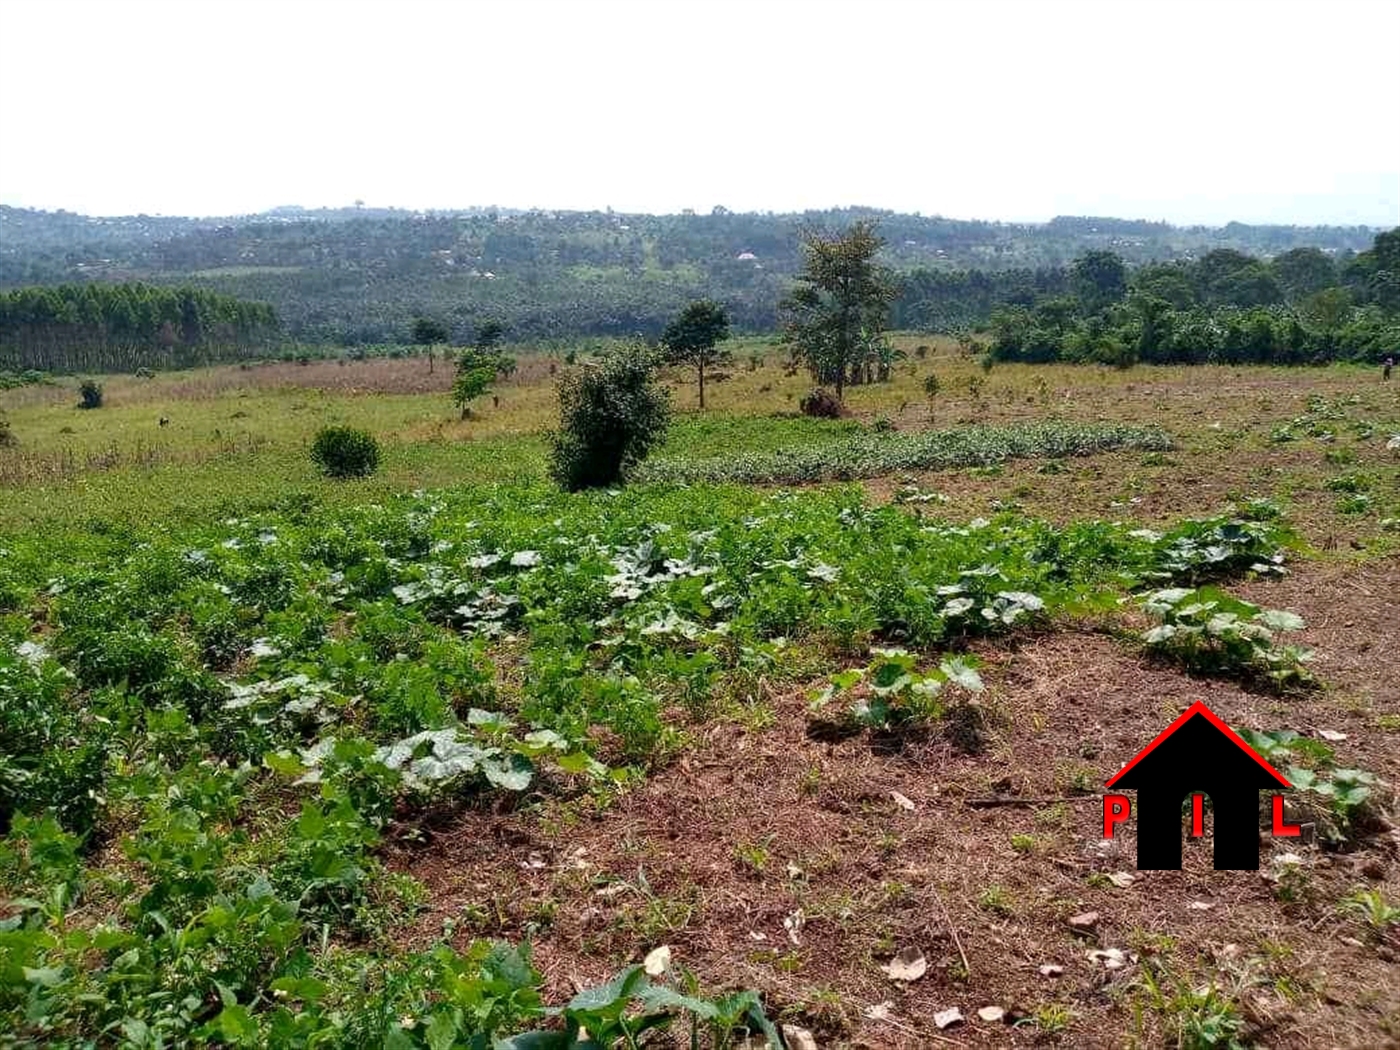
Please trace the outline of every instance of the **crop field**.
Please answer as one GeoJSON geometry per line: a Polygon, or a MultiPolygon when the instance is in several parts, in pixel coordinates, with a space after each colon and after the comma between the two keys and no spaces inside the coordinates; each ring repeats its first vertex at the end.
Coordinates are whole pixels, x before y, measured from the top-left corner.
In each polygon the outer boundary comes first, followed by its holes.
{"type": "Polygon", "coordinates": [[[0,391],[11,442],[0,446],[0,1047],[557,1047],[1381,1047],[1400,1042],[1400,385],[1360,369],[978,365],[946,340],[903,335],[893,380],[849,390],[849,419],[813,421],[796,410],[811,381],[767,341],[743,341],[698,412],[692,375],[667,372],[678,419],[626,487],[569,495],[548,483],[545,456],[563,358],[532,353],[463,419],[450,402],[451,364],[418,356],[250,365],[104,380],[104,407],[80,411],[76,379],[0,391]],[[1181,871],[1137,871],[1134,823],[1103,839],[1103,782],[1196,700],[1203,700],[1292,782],[1287,811],[1301,838],[1262,837],[1259,871],[1212,871],[1210,838],[1187,838],[1181,871]],[[374,477],[339,482],[318,477],[307,456],[313,435],[330,422],[368,428],[384,445],[374,477]]]}

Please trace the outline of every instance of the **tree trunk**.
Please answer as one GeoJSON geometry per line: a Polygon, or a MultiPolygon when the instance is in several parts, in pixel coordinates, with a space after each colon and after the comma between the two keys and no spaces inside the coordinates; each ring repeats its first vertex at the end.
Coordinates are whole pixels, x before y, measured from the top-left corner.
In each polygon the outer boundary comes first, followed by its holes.
{"type": "Polygon", "coordinates": [[[705,407],[705,377],[704,364],[702,360],[698,366],[699,409],[703,411],[705,407]]]}

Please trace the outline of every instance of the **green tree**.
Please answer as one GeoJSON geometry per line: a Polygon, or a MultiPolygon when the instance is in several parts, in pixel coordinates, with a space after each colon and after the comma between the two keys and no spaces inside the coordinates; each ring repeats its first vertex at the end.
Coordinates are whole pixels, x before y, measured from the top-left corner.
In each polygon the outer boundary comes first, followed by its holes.
{"type": "Polygon", "coordinates": [[[450,340],[450,333],[446,325],[439,321],[433,319],[420,317],[414,321],[411,331],[412,343],[421,346],[429,346],[447,344],[450,340]]]}
{"type": "Polygon", "coordinates": [[[473,345],[480,350],[488,351],[497,347],[503,339],[506,331],[504,324],[498,320],[492,319],[485,319],[477,327],[473,345]]]}
{"type": "Polygon", "coordinates": [[[668,393],[655,379],[655,360],[645,347],[631,346],[612,351],[601,363],[589,364],[567,371],[559,382],[560,429],[551,436],[551,474],[568,492],[614,484],[664,438],[671,412],[668,393]]]}
{"type": "Polygon", "coordinates": [[[861,365],[873,340],[878,338],[885,327],[890,305],[898,293],[892,273],[874,261],[883,243],[872,220],[860,220],[838,236],[827,237],[810,230],[802,232],[803,270],[796,277],[797,287],[783,299],[780,309],[784,317],[784,334],[797,359],[805,362],[818,383],[833,383],[839,400],[853,369],[861,365]]]}
{"type": "Polygon", "coordinates": [[[1122,258],[1115,253],[1101,250],[1090,250],[1076,259],[1071,268],[1071,282],[1075,293],[1082,303],[1087,313],[1094,313],[1122,299],[1127,292],[1127,270],[1122,258]]]}
{"type": "Polygon", "coordinates": [[[452,401],[460,410],[462,420],[470,415],[470,405],[472,401],[488,392],[500,373],[503,365],[502,354],[469,347],[459,355],[452,390],[452,401]]]}
{"type": "Polygon", "coordinates": [[[1284,295],[1278,283],[1267,265],[1255,260],[1222,276],[1211,284],[1210,293],[1213,300],[1220,304],[1246,308],[1282,304],[1284,295]]]}
{"type": "Polygon", "coordinates": [[[1136,359],[1153,362],[1166,360],[1169,356],[1172,330],[1172,319],[1171,304],[1162,298],[1135,292],[1128,302],[1139,317],[1140,324],[1136,348],[1136,359]]]}
{"type": "Polygon", "coordinates": [[[1145,295],[1166,301],[1173,308],[1179,310],[1190,309],[1196,302],[1196,291],[1194,282],[1185,267],[1179,264],[1163,264],[1159,263],[1141,267],[1132,274],[1132,283],[1134,290],[1145,295]]]}
{"type": "Polygon", "coordinates": [[[1351,296],[1344,288],[1332,287],[1323,289],[1308,297],[1301,305],[1300,311],[1306,319],[1322,332],[1330,341],[1350,317],[1352,306],[1351,296]]]}
{"type": "Polygon", "coordinates": [[[1278,255],[1270,264],[1275,279],[1290,302],[1295,303],[1326,288],[1335,285],[1337,278],[1336,269],[1332,259],[1328,254],[1316,248],[1296,248],[1278,255]]]}
{"type": "Polygon", "coordinates": [[[729,350],[718,345],[729,337],[729,319],[724,307],[710,300],[699,300],[691,303],[667,326],[661,340],[670,361],[695,368],[697,372],[699,408],[703,410],[705,406],[705,374],[707,368],[727,364],[731,358],[729,350]]]}

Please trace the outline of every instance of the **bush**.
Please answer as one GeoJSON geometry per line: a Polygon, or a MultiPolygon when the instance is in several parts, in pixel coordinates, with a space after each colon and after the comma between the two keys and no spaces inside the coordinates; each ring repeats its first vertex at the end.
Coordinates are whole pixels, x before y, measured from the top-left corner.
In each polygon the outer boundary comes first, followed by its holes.
{"type": "Polygon", "coordinates": [[[663,438],[670,421],[669,393],[656,382],[654,359],[644,347],[629,347],[613,352],[599,364],[591,364],[565,374],[558,385],[561,426],[551,437],[551,474],[560,486],[569,491],[615,484],[663,438]]]}
{"type": "Polygon", "coordinates": [[[845,414],[844,408],[834,394],[824,388],[816,388],[803,397],[799,403],[802,414],[810,417],[835,419],[840,418],[845,414]]]}
{"type": "Polygon", "coordinates": [[[0,417],[0,448],[14,447],[18,443],[17,439],[11,430],[9,422],[0,417]]]}
{"type": "Polygon", "coordinates": [[[366,431],[350,427],[336,426],[323,428],[316,436],[311,449],[311,458],[325,475],[336,478],[364,477],[373,474],[379,465],[380,449],[377,440],[366,431]]]}
{"type": "Polygon", "coordinates": [[[85,409],[96,409],[103,406],[103,389],[102,385],[93,380],[83,380],[79,388],[81,400],[78,407],[85,409]]]}

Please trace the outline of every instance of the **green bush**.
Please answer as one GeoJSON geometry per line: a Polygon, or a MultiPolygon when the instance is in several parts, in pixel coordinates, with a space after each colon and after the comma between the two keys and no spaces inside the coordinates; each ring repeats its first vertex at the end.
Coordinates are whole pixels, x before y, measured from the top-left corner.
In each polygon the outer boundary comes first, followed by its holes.
{"type": "Polygon", "coordinates": [[[9,422],[0,417],[0,448],[12,447],[18,444],[17,439],[11,430],[9,422]]]}
{"type": "Polygon", "coordinates": [[[102,385],[93,380],[84,380],[79,387],[81,401],[78,407],[85,409],[96,409],[103,406],[103,389],[102,385]]]}
{"type": "Polygon", "coordinates": [[[616,484],[630,468],[643,460],[650,450],[664,438],[671,414],[669,394],[655,380],[655,363],[649,351],[642,347],[625,347],[607,356],[600,364],[590,364],[565,374],[559,383],[560,429],[551,436],[551,475],[568,492],[616,484]]]}
{"type": "Polygon", "coordinates": [[[841,418],[845,413],[844,407],[834,394],[824,388],[817,388],[802,397],[798,405],[803,415],[816,418],[828,418],[832,419],[841,418]]]}
{"type": "Polygon", "coordinates": [[[362,477],[372,475],[379,465],[380,455],[379,444],[373,436],[367,432],[356,428],[341,426],[325,427],[318,432],[312,446],[311,458],[325,475],[336,478],[362,477]]]}

